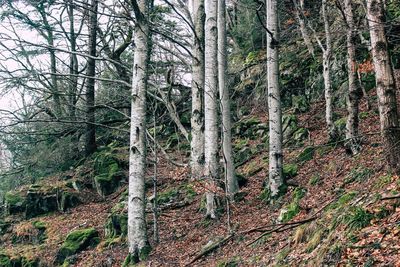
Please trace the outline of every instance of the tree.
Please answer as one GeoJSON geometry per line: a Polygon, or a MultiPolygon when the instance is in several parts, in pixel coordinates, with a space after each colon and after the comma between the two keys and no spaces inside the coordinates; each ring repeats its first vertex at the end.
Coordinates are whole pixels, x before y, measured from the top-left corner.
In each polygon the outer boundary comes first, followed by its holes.
{"type": "Polygon", "coordinates": [[[130,147],[129,150],[129,186],[128,209],[128,221],[129,261],[136,262],[145,258],[150,250],[147,234],[145,211],[145,185],[144,181],[146,164],[146,96],[148,73],[148,66],[150,51],[150,33],[148,17],[149,9],[149,0],[141,0],[137,1],[133,0],[132,4],[136,19],[134,33],[134,41],[135,47],[134,54],[131,103],[130,147]]]}
{"type": "Polygon", "coordinates": [[[231,115],[229,89],[226,79],[228,67],[227,64],[227,46],[226,23],[226,4],[225,0],[218,0],[218,16],[217,20],[218,26],[218,81],[220,100],[222,119],[222,147],[224,164],[226,188],[229,198],[233,199],[234,195],[238,190],[238,183],[235,174],[235,170],[233,162],[232,151],[231,122],[231,115]]]}
{"type": "Polygon", "coordinates": [[[385,32],[385,25],[384,2],[381,0],[367,0],[367,16],[368,20],[372,51],[372,55],[376,78],[376,87],[378,98],[378,103],[380,119],[381,133],[383,141],[383,145],[388,167],[395,173],[400,173],[400,134],[398,113],[396,99],[396,89],[392,66],[388,51],[388,45],[385,32]]]}
{"type": "Polygon", "coordinates": [[[205,7],[206,18],[205,25],[205,87],[204,93],[205,119],[205,128],[204,132],[205,138],[205,159],[204,174],[209,184],[209,190],[206,192],[207,206],[206,216],[212,218],[216,218],[216,207],[214,190],[215,180],[218,176],[218,160],[217,162],[218,150],[217,104],[218,92],[218,77],[217,54],[217,0],[205,0],[205,7]]]}
{"type": "Polygon", "coordinates": [[[279,86],[279,57],[278,46],[279,42],[278,21],[278,15],[277,0],[267,0],[266,3],[267,25],[266,26],[268,31],[267,38],[267,73],[269,125],[269,181],[268,183],[272,199],[278,196],[284,191],[285,183],[282,172],[283,163],[282,144],[283,135],[282,134],[282,115],[279,86]]]}
{"type": "Polygon", "coordinates": [[[197,178],[203,174],[204,156],[204,147],[203,104],[204,82],[204,36],[204,0],[192,0],[192,18],[194,25],[194,34],[192,50],[193,57],[192,62],[192,82],[191,84],[192,88],[191,92],[192,98],[191,125],[191,169],[192,177],[197,178]]]}
{"type": "Polygon", "coordinates": [[[94,109],[95,101],[95,76],[96,60],[95,62],[97,41],[96,39],[97,35],[97,18],[98,0],[92,0],[89,11],[90,11],[89,20],[89,36],[88,53],[90,56],[87,60],[87,71],[86,75],[88,76],[86,84],[86,122],[85,145],[85,152],[86,156],[91,155],[96,149],[95,124],[95,107],[94,109]]]}
{"type": "Polygon", "coordinates": [[[349,151],[354,155],[358,154],[361,148],[360,145],[360,140],[358,130],[359,118],[358,120],[359,106],[359,102],[361,95],[361,90],[357,76],[356,63],[355,35],[355,31],[353,13],[352,0],[345,0],[345,8],[344,10],[347,29],[347,33],[346,37],[347,43],[347,58],[348,80],[348,93],[346,97],[347,110],[348,114],[346,124],[346,146],[349,151]]]}

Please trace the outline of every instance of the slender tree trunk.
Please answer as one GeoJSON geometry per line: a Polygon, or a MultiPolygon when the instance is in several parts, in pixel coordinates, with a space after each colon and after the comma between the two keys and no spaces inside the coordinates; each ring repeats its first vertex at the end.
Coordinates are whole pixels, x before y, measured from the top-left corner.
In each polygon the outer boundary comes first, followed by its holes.
{"type": "Polygon", "coordinates": [[[203,175],[204,171],[203,169],[204,165],[204,143],[203,110],[204,74],[205,76],[204,63],[204,19],[205,15],[204,10],[204,0],[192,0],[192,16],[195,30],[194,35],[194,41],[192,51],[193,56],[192,71],[192,101],[191,124],[191,172],[193,178],[198,178],[203,175]]]}
{"type": "Polygon", "coordinates": [[[348,93],[346,98],[348,117],[347,115],[346,130],[346,146],[349,151],[354,155],[359,153],[361,148],[359,135],[358,128],[359,120],[358,116],[359,110],[359,103],[361,95],[361,89],[359,85],[357,77],[356,62],[355,55],[356,57],[355,40],[355,32],[353,15],[352,0],[345,0],[345,17],[347,24],[347,57],[348,79],[348,93]]]}
{"type": "Polygon", "coordinates": [[[68,12],[70,31],[70,49],[72,53],[70,56],[69,70],[70,78],[69,76],[68,97],[68,115],[72,121],[76,119],[76,110],[78,79],[78,61],[76,53],[75,55],[76,49],[76,41],[77,37],[75,31],[74,5],[72,0],[69,0],[67,8],[68,12]]]}
{"type": "Polygon", "coordinates": [[[324,24],[325,36],[325,48],[320,41],[319,44],[323,51],[323,67],[324,89],[325,89],[324,93],[326,105],[325,114],[326,118],[326,122],[328,130],[328,135],[329,141],[335,140],[337,137],[337,132],[333,120],[333,102],[331,78],[331,72],[330,74],[331,66],[331,61],[332,45],[330,27],[328,18],[326,10],[326,0],[322,0],[322,12],[324,24]]]}
{"type": "Polygon", "coordinates": [[[226,4],[225,0],[218,0],[218,76],[218,81],[220,98],[220,102],[222,118],[222,145],[224,164],[226,185],[228,196],[232,201],[238,190],[238,183],[236,178],[232,155],[231,119],[230,98],[229,93],[229,89],[227,85],[227,46],[226,23],[226,4]]]}
{"type": "Polygon", "coordinates": [[[295,6],[295,15],[297,20],[299,24],[300,31],[303,38],[305,44],[310,55],[314,57],[314,47],[311,40],[309,33],[306,26],[305,20],[303,16],[304,16],[303,2],[303,0],[300,0],[300,4],[301,5],[297,4],[297,0],[293,0],[293,2],[295,6]]]}
{"type": "Polygon", "coordinates": [[[269,187],[271,194],[271,198],[276,198],[283,192],[285,183],[282,173],[283,162],[282,145],[282,115],[279,86],[279,64],[278,43],[279,39],[278,24],[278,15],[277,0],[266,0],[267,28],[271,31],[267,35],[267,73],[268,95],[269,127],[269,183],[269,187]]]}
{"type": "Polygon", "coordinates": [[[134,54],[131,102],[131,118],[130,141],[129,172],[129,188],[128,211],[128,232],[129,250],[131,261],[136,262],[145,258],[150,250],[147,234],[145,211],[145,183],[144,183],[146,163],[146,98],[148,71],[148,66],[150,51],[150,35],[149,24],[147,18],[148,12],[148,4],[147,0],[138,0],[137,5],[133,5],[136,20],[134,38],[135,49],[134,54]]]}
{"type": "Polygon", "coordinates": [[[36,7],[41,15],[43,20],[43,25],[46,30],[46,34],[42,32],[42,34],[47,40],[49,46],[50,64],[50,71],[52,94],[55,115],[59,118],[62,114],[60,95],[58,87],[57,68],[57,63],[55,49],[53,49],[54,45],[54,38],[53,29],[50,25],[47,17],[47,13],[41,3],[38,8],[36,7]]]}
{"type": "Polygon", "coordinates": [[[206,215],[212,218],[216,218],[216,208],[214,188],[215,188],[215,181],[218,177],[218,130],[217,109],[218,87],[217,44],[217,0],[205,0],[205,7],[206,18],[205,25],[205,93],[204,97],[205,115],[205,159],[204,174],[209,183],[209,190],[206,194],[207,204],[207,210],[206,215]]]}
{"type": "Polygon", "coordinates": [[[373,60],[376,76],[376,88],[378,97],[378,101],[382,139],[383,139],[384,151],[386,158],[388,167],[394,172],[398,174],[400,173],[400,136],[397,105],[396,100],[396,89],[394,76],[388,51],[388,48],[385,31],[384,10],[384,4],[382,0],[367,0],[367,16],[369,24],[373,60]]]}
{"type": "Polygon", "coordinates": [[[94,58],[96,55],[97,15],[98,4],[98,0],[92,0],[90,8],[89,27],[89,49],[88,53],[93,57],[88,58],[87,63],[87,71],[86,75],[89,77],[86,82],[86,127],[85,152],[87,156],[91,154],[95,151],[96,147],[95,130],[95,112],[94,108],[95,102],[95,65],[96,63],[94,58]]]}

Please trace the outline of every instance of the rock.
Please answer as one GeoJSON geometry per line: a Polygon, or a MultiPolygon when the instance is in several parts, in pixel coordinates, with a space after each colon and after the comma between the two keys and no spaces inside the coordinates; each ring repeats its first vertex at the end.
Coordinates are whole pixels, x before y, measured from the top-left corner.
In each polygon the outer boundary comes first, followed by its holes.
{"type": "Polygon", "coordinates": [[[240,165],[245,162],[249,160],[253,154],[253,152],[251,149],[251,148],[246,146],[239,150],[238,152],[234,153],[234,161],[236,165],[240,165]]]}
{"type": "Polygon", "coordinates": [[[308,130],[309,129],[303,128],[299,128],[293,133],[292,137],[293,141],[297,144],[301,144],[303,141],[308,139],[310,134],[308,130]]]}
{"type": "Polygon", "coordinates": [[[292,104],[295,113],[303,113],[308,111],[309,109],[309,104],[305,96],[292,96],[292,104]]]}
{"type": "Polygon", "coordinates": [[[58,252],[56,258],[56,264],[62,264],[67,257],[74,255],[88,248],[88,247],[97,245],[99,241],[99,235],[96,229],[92,228],[84,229],[74,231],[69,233],[61,247],[58,252]]]}
{"type": "Polygon", "coordinates": [[[5,195],[5,204],[6,214],[10,214],[8,215],[19,213],[25,211],[25,205],[26,201],[25,196],[23,196],[21,192],[7,192],[5,195]]]}
{"type": "Polygon", "coordinates": [[[283,175],[285,179],[288,179],[292,178],[296,176],[298,172],[298,166],[295,164],[287,164],[283,166],[283,175]]]}
{"type": "Polygon", "coordinates": [[[35,217],[35,216],[58,210],[58,203],[57,192],[56,188],[43,188],[39,185],[32,185],[29,189],[27,193],[26,202],[26,217],[29,218],[35,217]]]}
{"type": "Polygon", "coordinates": [[[69,208],[75,207],[76,206],[81,203],[81,202],[76,193],[71,192],[67,191],[63,191],[59,200],[59,210],[64,211],[65,211],[69,208]]]}
{"type": "Polygon", "coordinates": [[[126,236],[127,234],[127,225],[128,217],[126,213],[124,212],[118,213],[120,212],[117,212],[113,213],[108,216],[105,228],[105,236],[108,238],[112,238],[122,236],[126,236]]]}
{"type": "Polygon", "coordinates": [[[284,142],[289,139],[298,128],[297,124],[297,120],[296,116],[291,114],[288,115],[284,114],[282,120],[282,124],[283,136],[284,142]]]}
{"type": "Polygon", "coordinates": [[[313,159],[315,152],[315,148],[310,146],[305,148],[304,148],[302,152],[301,152],[297,158],[297,162],[302,163],[303,163],[312,159],[313,159]]]}
{"type": "Polygon", "coordinates": [[[3,235],[8,232],[11,225],[10,223],[0,220],[0,235],[3,235]]]}
{"type": "Polygon", "coordinates": [[[346,126],[346,120],[347,122],[346,116],[335,121],[334,123],[337,135],[339,137],[339,141],[340,140],[345,138],[346,126]]]}
{"type": "Polygon", "coordinates": [[[111,194],[116,191],[119,187],[121,181],[126,177],[120,166],[117,160],[107,153],[106,155],[102,155],[97,157],[95,163],[95,174],[94,181],[95,187],[99,195],[104,197],[111,194]]]}

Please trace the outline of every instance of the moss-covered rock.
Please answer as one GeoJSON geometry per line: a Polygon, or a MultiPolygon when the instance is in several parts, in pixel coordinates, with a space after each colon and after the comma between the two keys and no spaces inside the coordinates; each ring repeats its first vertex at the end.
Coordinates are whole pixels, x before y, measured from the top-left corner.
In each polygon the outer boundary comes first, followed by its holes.
{"type": "Polygon", "coordinates": [[[278,218],[278,221],[284,222],[288,222],[289,221],[297,215],[300,211],[300,207],[299,203],[300,201],[304,196],[306,191],[302,188],[297,188],[293,191],[292,198],[292,202],[284,208],[282,209],[278,218]]]}
{"type": "Polygon", "coordinates": [[[19,213],[25,211],[25,206],[26,200],[24,195],[20,192],[7,192],[5,195],[4,199],[5,201],[6,213],[9,214],[14,214],[19,213]]]}
{"type": "Polygon", "coordinates": [[[83,229],[74,231],[69,233],[57,254],[56,263],[62,264],[66,258],[70,256],[78,253],[82,251],[91,246],[96,246],[99,242],[99,235],[97,230],[93,228],[89,228],[87,229],[83,229]]]}
{"type": "Polygon", "coordinates": [[[6,254],[0,253],[0,266],[3,267],[14,267],[11,265],[11,261],[10,259],[6,254]]]}
{"type": "Polygon", "coordinates": [[[106,152],[104,153],[100,153],[96,156],[95,161],[95,172],[94,181],[95,187],[99,195],[104,197],[111,194],[116,191],[119,187],[121,182],[125,177],[122,167],[118,159],[114,157],[112,153],[106,152]]]}
{"type": "Polygon", "coordinates": [[[8,232],[11,225],[10,223],[2,220],[0,220],[0,235],[3,235],[8,232]]]}
{"type": "Polygon", "coordinates": [[[346,116],[335,121],[334,124],[337,135],[339,139],[339,140],[345,138],[346,126],[346,116]]]}
{"type": "Polygon", "coordinates": [[[287,141],[293,134],[298,128],[297,123],[297,118],[295,115],[291,114],[284,114],[282,120],[282,125],[283,135],[284,141],[287,141]]]}
{"type": "Polygon", "coordinates": [[[105,234],[107,238],[112,238],[120,236],[126,236],[127,234],[127,225],[128,217],[126,213],[124,212],[120,213],[118,212],[114,212],[108,216],[107,221],[105,227],[105,234]]]}
{"type": "Polygon", "coordinates": [[[69,208],[75,207],[76,206],[80,204],[81,202],[77,194],[73,192],[68,191],[64,191],[60,194],[59,199],[59,210],[64,211],[65,211],[69,208]]]}
{"type": "Polygon", "coordinates": [[[303,113],[308,111],[310,106],[305,96],[292,96],[292,107],[294,108],[294,112],[297,113],[303,113]]]}
{"type": "Polygon", "coordinates": [[[285,179],[289,179],[294,177],[296,176],[298,172],[298,168],[297,164],[285,164],[283,167],[283,175],[285,179]]]}
{"type": "Polygon", "coordinates": [[[293,133],[292,138],[293,142],[296,144],[302,144],[304,140],[306,140],[308,139],[310,134],[308,129],[304,128],[299,128],[293,133]]]}
{"type": "Polygon", "coordinates": [[[39,215],[58,210],[58,198],[57,194],[58,194],[57,188],[46,188],[39,185],[32,185],[29,189],[27,193],[26,200],[26,214],[25,212],[27,218],[31,218],[39,215]]]}
{"type": "Polygon", "coordinates": [[[302,163],[303,163],[312,159],[313,159],[315,152],[315,148],[310,146],[305,148],[304,148],[302,152],[298,155],[297,160],[297,162],[302,163]]]}

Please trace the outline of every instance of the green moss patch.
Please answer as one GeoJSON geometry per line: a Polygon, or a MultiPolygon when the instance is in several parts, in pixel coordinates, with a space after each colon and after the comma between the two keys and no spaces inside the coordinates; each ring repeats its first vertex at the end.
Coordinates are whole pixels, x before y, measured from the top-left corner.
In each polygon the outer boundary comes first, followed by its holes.
{"type": "Polygon", "coordinates": [[[56,259],[57,263],[62,264],[66,258],[88,248],[88,247],[97,245],[99,241],[99,236],[97,230],[93,228],[86,229],[78,230],[69,233],[61,247],[58,252],[56,259]]]}
{"type": "Polygon", "coordinates": [[[297,158],[297,162],[302,163],[312,160],[314,156],[315,152],[315,148],[313,147],[305,147],[302,152],[299,154],[297,158]]]}
{"type": "Polygon", "coordinates": [[[287,164],[283,166],[283,175],[285,179],[289,179],[294,177],[296,176],[298,172],[298,168],[297,164],[287,164]]]}

